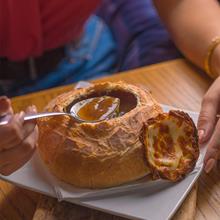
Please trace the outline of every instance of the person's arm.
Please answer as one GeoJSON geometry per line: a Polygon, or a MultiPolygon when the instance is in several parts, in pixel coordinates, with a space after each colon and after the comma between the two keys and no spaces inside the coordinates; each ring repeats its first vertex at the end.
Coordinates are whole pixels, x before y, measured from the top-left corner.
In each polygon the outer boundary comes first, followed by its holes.
{"type": "MultiPolygon", "coordinates": [[[[218,1],[214,0],[154,0],[156,8],[157,8],[162,20],[165,24],[170,32],[173,39],[177,46],[183,54],[195,64],[204,69],[204,61],[210,44],[215,37],[220,37],[220,7],[218,1]]],[[[219,114],[220,106],[220,77],[218,77],[205,95],[202,102],[200,114],[198,122],[198,132],[200,145],[209,141],[208,148],[205,159],[205,171],[208,172],[213,168],[220,154],[220,120],[215,116],[219,114]]],[[[211,62],[211,67],[216,73],[220,75],[220,45],[218,45],[214,51],[211,62]]]]}
{"type": "Polygon", "coordinates": [[[37,143],[38,131],[36,126],[36,122],[32,121],[33,122],[24,122],[24,117],[25,113],[29,114],[36,113],[36,108],[33,106],[27,108],[26,112],[21,112],[13,115],[13,112],[10,101],[7,97],[0,97],[0,116],[5,116],[10,117],[10,122],[6,125],[0,125],[0,173],[4,175],[8,175],[15,171],[25,164],[31,157],[35,149],[37,143]]]}
{"type": "MultiPolygon", "coordinates": [[[[204,60],[209,46],[212,41],[216,36],[220,36],[220,8],[219,4],[217,0],[154,0],[155,5],[162,20],[169,31],[173,40],[181,52],[190,60],[195,64],[204,70],[204,60]]],[[[215,50],[212,57],[211,65],[212,69],[216,71],[220,76],[220,45],[215,50]]]]}

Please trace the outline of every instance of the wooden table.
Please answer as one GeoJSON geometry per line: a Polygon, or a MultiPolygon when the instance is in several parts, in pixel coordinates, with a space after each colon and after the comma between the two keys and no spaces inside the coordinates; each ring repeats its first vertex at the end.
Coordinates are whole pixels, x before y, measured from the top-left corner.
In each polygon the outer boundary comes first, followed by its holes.
{"type": "MultiPolygon", "coordinates": [[[[176,60],[133,70],[120,74],[116,74],[110,77],[97,80],[98,81],[117,81],[122,80],[134,84],[147,86],[157,100],[162,103],[199,112],[201,99],[205,92],[211,84],[211,80],[197,69],[183,60],[176,60]]],[[[82,219],[86,220],[99,219],[113,219],[118,220],[123,218],[117,217],[100,212],[92,210],[75,205],[63,203],[57,203],[55,199],[49,198],[27,190],[23,189],[0,180],[0,219],[15,220],[24,220],[37,219],[62,219],[62,209],[69,210],[65,219],[82,219]]],[[[195,186],[178,212],[174,219],[195,219],[210,219],[220,219],[220,174],[217,170],[208,175],[203,174],[199,180],[198,188],[195,186]],[[196,207],[196,196],[198,190],[197,203],[196,207]]],[[[64,87],[60,87],[20,97],[13,98],[12,101],[15,111],[19,111],[29,105],[34,104],[38,106],[40,112],[46,103],[52,98],[65,91],[69,90],[74,86],[70,85],[64,87]]]]}

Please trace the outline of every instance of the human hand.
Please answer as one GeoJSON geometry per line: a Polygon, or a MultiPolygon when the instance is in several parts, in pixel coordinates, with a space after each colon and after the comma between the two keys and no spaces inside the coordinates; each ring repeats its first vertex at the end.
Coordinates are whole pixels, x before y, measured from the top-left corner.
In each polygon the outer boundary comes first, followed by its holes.
{"type": "Polygon", "coordinates": [[[211,86],[205,95],[203,99],[200,113],[198,123],[198,127],[199,143],[201,144],[208,143],[208,148],[205,157],[204,162],[205,164],[204,169],[205,167],[205,172],[209,173],[215,165],[220,155],[220,120],[217,118],[217,114],[219,114],[220,108],[220,77],[218,77],[211,86]]]}
{"type": "Polygon", "coordinates": [[[10,119],[8,124],[0,126],[0,173],[4,175],[9,175],[18,169],[26,163],[31,157],[35,149],[37,142],[38,134],[38,130],[35,121],[24,122],[24,118],[25,114],[32,114],[37,112],[36,107],[32,106],[28,107],[25,112],[21,112],[14,115],[12,109],[10,100],[6,97],[0,97],[0,115],[7,115],[10,119]]]}

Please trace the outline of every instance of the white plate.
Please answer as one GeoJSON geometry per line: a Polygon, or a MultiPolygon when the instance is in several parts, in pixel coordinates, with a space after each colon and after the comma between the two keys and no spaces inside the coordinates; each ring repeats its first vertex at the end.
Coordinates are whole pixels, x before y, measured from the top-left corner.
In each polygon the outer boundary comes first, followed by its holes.
{"type": "MultiPolygon", "coordinates": [[[[170,219],[174,214],[183,201],[202,171],[202,163],[204,152],[200,156],[199,160],[194,171],[181,181],[175,184],[166,181],[146,182],[136,182],[126,185],[105,190],[86,190],[74,188],[60,182],[50,175],[48,171],[44,169],[44,165],[40,162],[36,153],[34,156],[29,162],[16,172],[9,176],[0,176],[0,178],[19,186],[54,197],[56,197],[60,200],[65,200],[73,203],[92,208],[120,216],[133,219],[162,220],[170,219]]],[[[187,111],[196,124],[198,117],[198,113],[191,112],[187,111]]],[[[169,110],[170,106],[163,106],[165,111],[169,110]]]]}

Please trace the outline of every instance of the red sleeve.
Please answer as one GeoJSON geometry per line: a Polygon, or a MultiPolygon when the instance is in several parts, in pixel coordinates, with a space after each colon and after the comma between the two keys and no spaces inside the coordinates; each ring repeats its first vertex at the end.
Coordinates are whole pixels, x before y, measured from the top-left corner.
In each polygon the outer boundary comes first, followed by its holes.
{"type": "Polygon", "coordinates": [[[78,35],[87,19],[99,3],[99,0],[45,0],[0,0],[0,57],[7,57],[12,60],[21,60],[31,56],[39,56],[45,51],[62,45],[69,41],[73,40],[78,35]]]}

